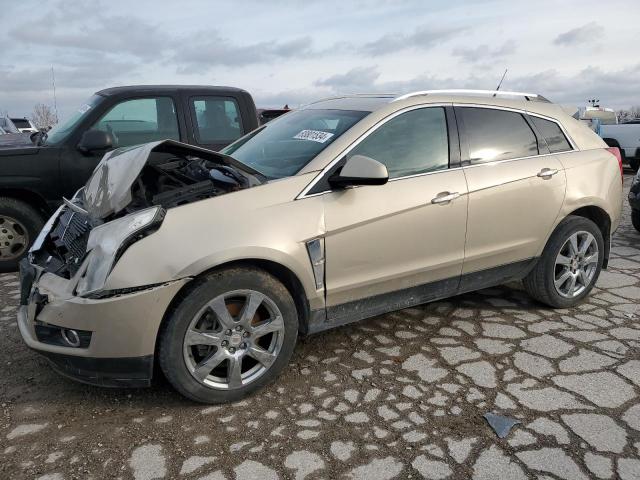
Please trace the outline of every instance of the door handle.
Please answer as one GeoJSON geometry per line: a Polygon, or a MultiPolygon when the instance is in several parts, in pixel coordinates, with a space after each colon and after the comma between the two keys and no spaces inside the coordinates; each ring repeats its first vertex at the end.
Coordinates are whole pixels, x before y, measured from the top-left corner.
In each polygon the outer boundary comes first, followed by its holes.
{"type": "Polygon", "coordinates": [[[460,193],[456,192],[442,192],[432,199],[431,202],[433,204],[446,204],[459,197],[460,197],[460,193]]]}
{"type": "Polygon", "coordinates": [[[558,173],[557,169],[544,168],[536,175],[539,177],[544,179],[548,179],[552,177],[554,175],[558,173]]]}

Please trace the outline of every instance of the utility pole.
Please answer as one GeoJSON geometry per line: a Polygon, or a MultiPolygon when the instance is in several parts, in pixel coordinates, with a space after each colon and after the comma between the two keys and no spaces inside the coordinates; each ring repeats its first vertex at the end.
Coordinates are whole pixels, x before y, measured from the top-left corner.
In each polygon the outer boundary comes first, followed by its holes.
{"type": "Polygon", "coordinates": [[[56,93],[54,68],[52,64],[51,70],[52,80],[53,94],[54,106],[54,110],[56,118],[56,122],[58,121],[57,102],[56,93]]]}

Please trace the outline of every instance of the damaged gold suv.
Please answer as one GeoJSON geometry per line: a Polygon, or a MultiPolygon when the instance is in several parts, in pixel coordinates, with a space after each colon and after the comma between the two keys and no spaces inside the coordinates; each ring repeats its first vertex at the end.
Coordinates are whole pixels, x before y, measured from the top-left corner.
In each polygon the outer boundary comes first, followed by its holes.
{"type": "Polygon", "coordinates": [[[299,334],[308,334],[422,303],[518,279],[535,299],[551,307],[566,308],[578,303],[590,292],[609,256],[611,235],[620,220],[622,195],[620,155],[586,127],[540,96],[513,92],[425,91],[400,96],[384,95],[347,96],[320,101],[276,119],[217,153],[166,140],[107,153],[86,185],[51,217],[21,268],[20,331],[27,345],[46,356],[60,373],[94,385],[149,385],[156,362],[176,390],[194,400],[213,403],[237,400],[273,380],[289,362],[299,334]]]}

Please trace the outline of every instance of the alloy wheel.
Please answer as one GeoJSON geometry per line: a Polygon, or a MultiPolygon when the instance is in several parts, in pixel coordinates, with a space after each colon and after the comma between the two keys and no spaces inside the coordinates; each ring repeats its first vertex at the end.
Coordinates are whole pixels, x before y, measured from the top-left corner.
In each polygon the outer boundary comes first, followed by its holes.
{"type": "Polygon", "coordinates": [[[275,302],[263,294],[254,290],[237,290],[221,294],[206,304],[194,317],[187,328],[183,342],[183,353],[186,366],[193,377],[199,382],[209,387],[226,390],[242,388],[262,376],[276,360],[283,344],[285,331],[284,319],[275,302]]]}
{"type": "Polygon", "coordinates": [[[595,238],[591,233],[584,231],[579,231],[572,234],[565,242],[560,249],[555,261],[554,272],[554,282],[555,288],[559,295],[566,298],[572,298],[580,295],[586,289],[590,286],[598,269],[598,263],[599,255],[597,242],[595,238]]]}

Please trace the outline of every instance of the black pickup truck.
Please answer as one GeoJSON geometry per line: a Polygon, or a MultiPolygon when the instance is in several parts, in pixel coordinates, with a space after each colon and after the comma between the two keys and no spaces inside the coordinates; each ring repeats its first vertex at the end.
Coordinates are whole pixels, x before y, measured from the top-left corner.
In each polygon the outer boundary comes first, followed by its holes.
{"type": "Polygon", "coordinates": [[[250,93],[238,88],[202,86],[167,86],[127,86],[111,88],[97,92],[64,123],[35,139],[34,145],[0,149],[0,271],[16,270],[19,260],[28,250],[47,218],[62,201],[62,197],[70,198],[86,181],[104,153],[110,149],[165,139],[172,139],[218,151],[236,139],[258,127],[259,123],[255,105],[250,93]]]}

